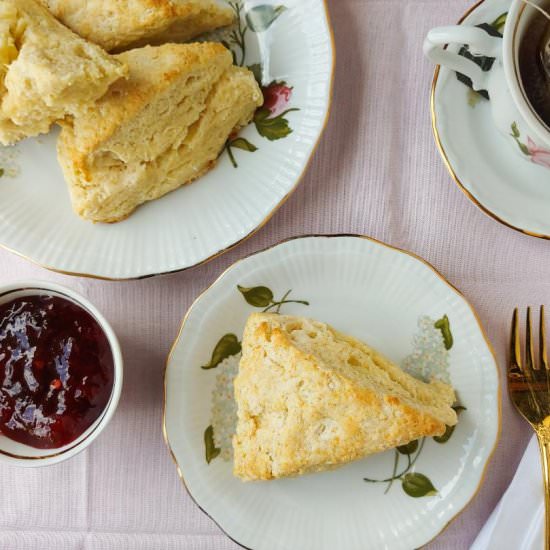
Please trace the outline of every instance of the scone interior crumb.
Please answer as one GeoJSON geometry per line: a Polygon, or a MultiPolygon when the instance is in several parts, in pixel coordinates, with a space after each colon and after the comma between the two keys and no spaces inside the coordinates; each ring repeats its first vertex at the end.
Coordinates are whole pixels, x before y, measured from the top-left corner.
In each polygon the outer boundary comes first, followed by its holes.
{"type": "Polygon", "coordinates": [[[236,16],[230,6],[222,0],[37,0],[65,25],[81,36],[111,52],[118,52],[148,45],[160,45],[172,42],[186,42],[201,34],[231,24],[236,16]]]}
{"type": "Polygon", "coordinates": [[[12,62],[16,60],[18,55],[22,37],[26,27],[26,23],[24,19],[18,17],[18,12],[14,4],[2,3],[0,5],[0,93],[3,95],[5,91],[4,82],[8,67],[12,62]]]}
{"type": "MultiPolygon", "coordinates": [[[[363,382],[367,368],[370,383],[376,386],[377,390],[381,392],[390,392],[405,399],[414,401],[429,406],[446,406],[448,392],[443,391],[434,393],[425,386],[420,384],[375,351],[355,339],[346,336],[326,325],[307,319],[303,319],[300,324],[293,320],[288,322],[284,327],[292,342],[306,353],[317,354],[321,359],[323,364],[330,365],[334,371],[359,383],[363,382]]],[[[445,389],[445,384],[440,386],[445,389]]]]}

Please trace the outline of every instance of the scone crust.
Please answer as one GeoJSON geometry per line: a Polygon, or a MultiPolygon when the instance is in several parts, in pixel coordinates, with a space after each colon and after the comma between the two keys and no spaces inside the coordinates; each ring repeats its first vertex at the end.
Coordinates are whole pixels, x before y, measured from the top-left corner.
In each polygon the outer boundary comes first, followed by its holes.
{"type": "Polygon", "coordinates": [[[167,42],[186,41],[206,32],[221,27],[229,25],[234,21],[235,15],[232,9],[215,0],[108,0],[38,0],[60,20],[75,32],[109,51],[139,47],[145,45],[156,45],[167,42]]]}
{"type": "Polygon", "coordinates": [[[231,53],[220,43],[204,43],[198,48],[193,45],[168,44],[158,47],[149,46],[115,55],[116,60],[129,67],[129,77],[114,84],[104,96],[95,103],[84,107],[65,126],[72,126],[72,132],[67,134],[67,139],[70,135],[71,146],[66,148],[71,152],[72,163],[84,172],[86,171],[86,158],[107,142],[121,126],[138,115],[154,98],[172,85],[180,76],[191,68],[199,71],[215,63],[227,68],[232,64],[231,53]]]}
{"type": "MultiPolygon", "coordinates": [[[[456,415],[451,408],[455,397],[451,387],[440,382],[428,384],[412,379],[419,392],[427,395],[437,392],[445,404],[440,414],[435,414],[397,394],[375,392],[366,384],[361,384],[334,370],[320,366],[318,358],[302,350],[292,341],[283,327],[296,318],[263,314],[253,314],[248,321],[243,339],[243,353],[235,386],[235,394],[238,406],[238,422],[234,445],[234,474],[243,480],[265,480],[330,469],[373,453],[399,446],[424,436],[443,435],[447,426],[456,424],[456,415]],[[266,362],[266,353],[272,360],[266,362]]],[[[408,376],[399,369],[399,376],[408,376]]],[[[366,345],[351,338],[355,344],[366,345]]]]}
{"type": "Polygon", "coordinates": [[[52,123],[72,113],[83,104],[94,101],[103,95],[112,83],[128,74],[126,66],[99,47],[86,41],[62,25],[42,6],[34,0],[3,0],[0,5],[0,140],[5,146],[23,138],[47,132],[52,123]]]}
{"type": "Polygon", "coordinates": [[[263,102],[263,95],[252,73],[247,69],[233,66],[231,53],[219,44],[196,43],[145,47],[120,54],[131,69],[128,81],[115,84],[105,97],[65,122],[58,140],[58,158],[69,186],[73,208],[81,218],[96,222],[113,223],[126,219],[140,204],[156,199],[202,176],[214,166],[229,136],[250,121],[255,111],[263,102]]]}

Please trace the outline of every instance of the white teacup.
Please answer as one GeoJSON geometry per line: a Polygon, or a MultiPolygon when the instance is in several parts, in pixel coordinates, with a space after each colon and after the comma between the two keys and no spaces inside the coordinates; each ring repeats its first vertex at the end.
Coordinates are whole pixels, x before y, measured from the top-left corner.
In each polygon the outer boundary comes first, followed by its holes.
{"type": "MultiPolygon", "coordinates": [[[[435,63],[468,76],[472,81],[475,90],[487,90],[490,97],[494,121],[500,132],[507,136],[513,150],[526,160],[550,168],[550,130],[530,104],[519,76],[519,47],[537,10],[520,0],[513,0],[506,19],[503,38],[490,36],[485,30],[469,25],[459,25],[434,28],[428,34],[424,43],[424,54],[435,63]],[[447,44],[469,45],[471,54],[496,58],[492,68],[485,73],[477,64],[443,47],[447,44]]],[[[534,0],[540,4],[541,0],[534,0]]]]}

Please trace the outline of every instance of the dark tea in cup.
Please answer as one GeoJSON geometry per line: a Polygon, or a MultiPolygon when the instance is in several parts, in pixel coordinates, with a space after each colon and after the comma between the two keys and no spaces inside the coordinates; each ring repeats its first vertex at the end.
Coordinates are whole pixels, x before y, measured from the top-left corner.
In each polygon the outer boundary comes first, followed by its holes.
{"type": "MultiPolygon", "coordinates": [[[[527,99],[544,124],[550,128],[550,17],[538,10],[534,10],[529,26],[529,32],[525,33],[520,43],[518,55],[520,77],[527,99]]],[[[550,15],[550,1],[536,3],[539,7],[550,15]]]]}

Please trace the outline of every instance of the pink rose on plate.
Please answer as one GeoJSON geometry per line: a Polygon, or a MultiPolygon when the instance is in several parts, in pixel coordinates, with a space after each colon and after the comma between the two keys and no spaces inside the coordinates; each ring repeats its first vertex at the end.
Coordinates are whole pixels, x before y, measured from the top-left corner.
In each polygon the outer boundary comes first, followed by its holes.
{"type": "Polygon", "coordinates": [[[532,162],[541,166],[548,168],[550,168],[550,151],[538,147],[532,139],[528,136],[527,148],[532,162]]]}
{"type": "Polygon", "coordinates": [[[285,82],[274,82],[263,89],[264,101],[263,108],[269,110],[271,114],[271,117],[276,117],[285,111],[292,97],[293,88],[289,87],[285,82]]]}

